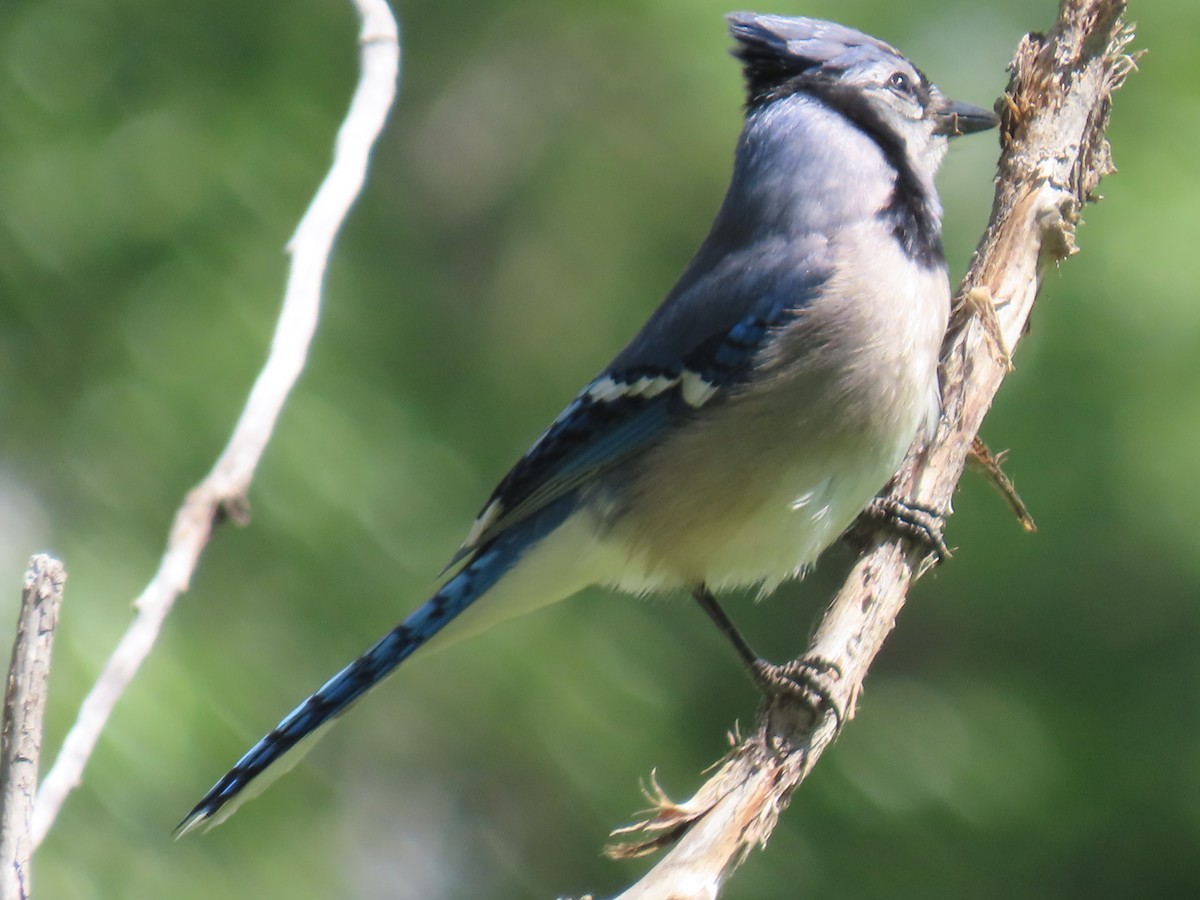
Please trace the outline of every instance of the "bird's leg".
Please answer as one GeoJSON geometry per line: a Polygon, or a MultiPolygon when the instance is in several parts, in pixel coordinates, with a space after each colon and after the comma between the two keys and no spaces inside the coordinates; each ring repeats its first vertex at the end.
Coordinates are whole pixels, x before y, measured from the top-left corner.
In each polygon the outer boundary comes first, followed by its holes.
{"type": "Polygon", "coordinates": [[[693,596],[724,636],[728,639],[746,667],[757,681],[756,667],[762,662],[762,658],[753,650],[706,585],[701,584],[692,590],[693,596]]]}
{"type": "Polygon", "coordinates": [[[839,726],[845,717],[841,705],[835,700],[832,683],[840,679],[842,674],[836,663],[820,658],[806,658],[779,665],[768,662],[753,650],[706,585],[700,584],[692,590],[693,597],[732,645],[745,666],[751,678],[767,697],[785,694],[797,697],[816,713],[824,709],[833,712],[839,726]]]}

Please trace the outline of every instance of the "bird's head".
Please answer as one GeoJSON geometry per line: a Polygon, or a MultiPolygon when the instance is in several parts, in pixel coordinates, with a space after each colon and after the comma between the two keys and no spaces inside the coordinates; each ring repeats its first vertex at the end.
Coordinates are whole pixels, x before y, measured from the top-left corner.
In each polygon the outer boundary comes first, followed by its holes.
{"type": "Polygon", "coordinates": [[[931,176],[945,152],[946,138],[994,128],[999,120],[990,110],[945,98],[922,72],[891,46],[867,34],[836,23],[810,18],[795,18],[740,12],[728,15],[731,33],[738,43],[733,52],[743,63],[748,92],[747,107],[751,112],[796,94],[808,94],[833,107],[882,144],[890,145],[931,176]]]}

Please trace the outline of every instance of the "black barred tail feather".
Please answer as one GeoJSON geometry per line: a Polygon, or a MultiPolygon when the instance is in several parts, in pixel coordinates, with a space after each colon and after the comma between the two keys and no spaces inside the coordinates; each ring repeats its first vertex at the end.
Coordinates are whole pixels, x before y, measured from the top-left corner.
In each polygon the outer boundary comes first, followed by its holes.
{"type": "Polygon", "coordinates": [[[290,769],[328,725],[494,586],[543,537],[563,522],[572,509],[569,504],[561,501],[480,548],[470,562],[425,603],[369,649],[326,682],[262,738],[209,790],[174,830],[177,838],[202,826],[209,827],[223,822],[244,802],[262,792],[272,781],[290,769]]]}
{"type": "Polygon", "coordinates": [[[208,792],[176,828],[176,837],[181,836],[202,825],[210,827],[223,821],[246,800],[255,796],[298,761],[309,741],[365,693],[382,680],[478,596],[481,588],[467,568],[455,577],[416,612],[333,677],[291,712],[249,750],[208,792]]]}

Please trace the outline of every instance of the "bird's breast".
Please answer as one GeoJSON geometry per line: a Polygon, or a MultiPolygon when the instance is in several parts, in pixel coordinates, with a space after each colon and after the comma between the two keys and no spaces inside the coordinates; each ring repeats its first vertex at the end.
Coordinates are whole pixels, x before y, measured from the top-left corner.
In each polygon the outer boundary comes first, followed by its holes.
{"type": "Polygon", "coordinates": [[[895,241],[869,244],[861,235],[846,234],[839,250],[842,264],[820,297],[800,310],[761,353],[755,378],[715,400],[641,457],[618,489],[611,535],[624,546],[630,563],[620,586],[635,590],[691,585],[703,581],[714,587],[760,585],[767,589],[811,566],[894,474],[913,438],[937,411],[937,363],[950,305],[945,270],[914,265],[900,256],[895,241]]]}

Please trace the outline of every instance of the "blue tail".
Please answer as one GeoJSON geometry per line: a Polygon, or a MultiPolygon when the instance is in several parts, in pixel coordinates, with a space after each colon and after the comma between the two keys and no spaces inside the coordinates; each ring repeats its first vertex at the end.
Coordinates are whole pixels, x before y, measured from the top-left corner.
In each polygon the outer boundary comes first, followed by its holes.
{"type": "Polygon", "coordinates": [[[279,765],[286,755],[298,759],[297,745],[312,737],[378,683],[497,583],[519,560],[525,552],[563,521],[571,510],[564,498],[534,516],[500,534],[417,610],[300,704],[263,737],[216,783],[175,829],[176,838],[206,823],[209,827],[225,820],[244,801],[260,793],[274,778],[263,778],[249,790],[251,784],[273,768],[272,775],[283,774],[290,765],[279,765]]]}

